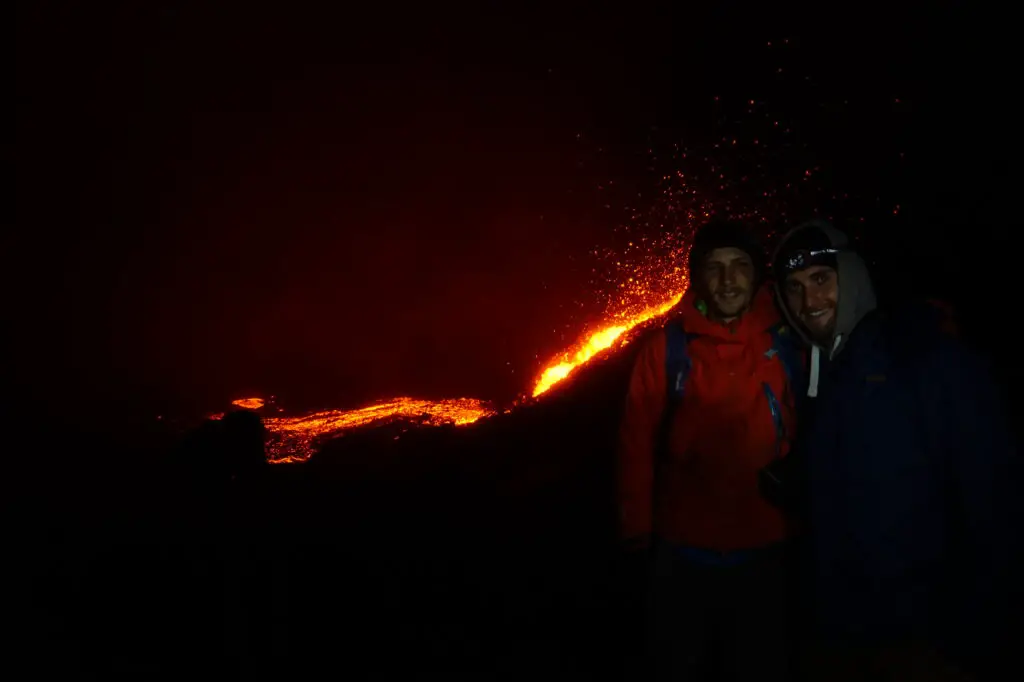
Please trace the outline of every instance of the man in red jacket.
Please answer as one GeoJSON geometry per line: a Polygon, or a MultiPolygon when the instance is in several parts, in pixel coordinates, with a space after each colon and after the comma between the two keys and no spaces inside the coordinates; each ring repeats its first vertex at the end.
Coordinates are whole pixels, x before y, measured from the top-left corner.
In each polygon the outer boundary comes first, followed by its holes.
{"type": "Polygon", "coordinates": [[[759,487],[760,470],[786,455],[795,424],[789,366],[779,344],[790,332],[782,325],[769,288],[762,283],[763,249],[747,228],[736,222],[712,221],[697,231],[689,258],[690,286],[676,316],[643,344],[633,370],[620,431],[619,488],[621,535],[628,548],[650,553],[653,567],[650,595],[650,659],[659,679],[693,680],[715,668],[720,680],[790,680],[786,577],[782,549],[789,532],[785,515],[765,499],[759,487]]]}

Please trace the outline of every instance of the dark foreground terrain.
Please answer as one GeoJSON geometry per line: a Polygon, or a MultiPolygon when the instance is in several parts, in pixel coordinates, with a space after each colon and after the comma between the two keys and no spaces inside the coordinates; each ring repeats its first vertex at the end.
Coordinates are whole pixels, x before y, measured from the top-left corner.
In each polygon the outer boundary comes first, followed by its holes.
{"type": "Polygon", "coordinates": [[[177,680],[206,675],[259,679],[388,679],[394,676],[519,680],[539,676],[565,680],[634,679],[641,621],[633,591],[615,552],[613,476],[615,423],[632,355],[625,351],[596,362],[539,403],[466,427],[420,427],[397,423],[360,431],[330,442],[307,464],[263,466],[255,414],[241,412],[184,433],[156,428],[110,437],[110,421],[72,429],[57,429],[51,414],[34,412],[35,422],[20,421],[15,498],[26,502],[12,518],[18,547],[12,563],[28,568],[23,582],[30,601],[28,627],[34,672],[75,674],[75,679],[177,680]]]}
{"type": "Polygon", "coordinates": [[[538,405],[467,427],[417,428],[395,423],[335,440],[307,464],[255,467],[231,479],[224,453],[249,446],[215,422],[152,447],[108,446],[95,433],[52,434],[46,443],[60,452],[93,453],[32,470],[33,487],[25,526],[30,570],[33,640],[43,645],[36,666],[103,679],[180,679],[202,673],[306,679],[328,675],[356,679],[383,679],[393,674],[464,676],[468,679],[520,679],[538,674],[566,679],[602,679],[626,664],[639,621],[628,609],[615,559],[612,448],[618,389],[628,368],[628,357],[617,357],[538,405]]]}

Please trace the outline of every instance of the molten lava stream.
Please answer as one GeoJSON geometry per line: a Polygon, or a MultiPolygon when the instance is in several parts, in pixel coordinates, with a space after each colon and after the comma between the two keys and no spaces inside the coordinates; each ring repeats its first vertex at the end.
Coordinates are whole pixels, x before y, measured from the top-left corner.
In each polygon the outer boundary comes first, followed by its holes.
{"type": "Polygon", "coordinates": [[[679,302],[683,293],[679,293],[666,303],[659,306],[647,308],[637,314],[630,316],[590,334],[586,339],[577,345],[574,351],[570,350],[564,354],[561,361],[552,361],[542,373],[533,390],[532,397],[538,397],[563,380],[574,370],[587,362],[600,352],[609,348],[625,334],[646,321],[665,314],[679,302]]]}
{"type": "MultiPolygon", "coordinates": [[[[267,449],[268,460],[273,463],[301,462],[311,457],[319,443],[326,439],[366,425],[404,419],[414,419],[425,425],[466,425],[497,414],[498,410],[484,401],[468,398],[433,401],[402,397],[347,411],[329,410],[293,417],[267,417],[262,421],[270,434],[267,449]]],[[[628,332],[647,321],[665,314],[676,305],[682,296],[680,291],[661,304],[643,307],[613,317],[560,356],[552,360],[542,372],[527,400],[538,398],[601,352],[626,339],[628,332]]],[[[257,410],[264,406],[263,399],[247,398],[234,401],[236,407],[257,410]]]]}
{"type": "Polygon", "coordinates": [[[329,410],[296,417],[272,417],[263,420],[264,426],[272,433],[267,448],[267,457],[273,463],[286,463],[304,461],[310,457],[321,440],[366,425],[403,418],[418,419],[425,425],[440,425],[445,424],[466,425],[497,413],[483,401],[475,399],[449,399],[434,401],[403,397],[386,401],[349,411],[329,410]]]}

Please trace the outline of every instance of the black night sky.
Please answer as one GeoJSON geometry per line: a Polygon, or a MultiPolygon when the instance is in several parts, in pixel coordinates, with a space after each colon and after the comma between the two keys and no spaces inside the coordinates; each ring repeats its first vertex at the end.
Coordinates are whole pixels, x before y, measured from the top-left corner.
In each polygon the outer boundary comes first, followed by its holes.
{"type": "MultiPolygon", "coordinates": [[[[703,197],[752,207],[778,226],[818,211],[873,238],[874,253],[914,269],[910,282],[961,295],[962,234],[1004,245],[1017,218],[1006,195],[1013,162],[1008,50],[999,43],[999,17],[954,9],[836,8],[782,12],[724,4],[543,9],[494,5],[318,11],[239,3],[33,3],[20,17],[17,48],[17,227],[9,244],[19,375],[36,395],[71,392],[94,405],[130,404],[155,410],[214,405],[239,394],[276,392],[295,404],[351,403],[398,394],[513,397],[582,327],[579,303],[592,300],[588,250],[612,244],[614,230],[651,206],[659,174],[691,170],[676,154],[680,145],[729,173],[729,188],[699,179],[703,197]],[[815,174],[800,192],[784,190],[807,168],[815,174]],[[740,186],[734,175],[756,175],[757,192],[740,186]],[[756,200],[761,189],[782,193],[772,206],[756,200]]],[[[1000,266],[984,266],[985,278],[1004,276],[1000,266]]]]}

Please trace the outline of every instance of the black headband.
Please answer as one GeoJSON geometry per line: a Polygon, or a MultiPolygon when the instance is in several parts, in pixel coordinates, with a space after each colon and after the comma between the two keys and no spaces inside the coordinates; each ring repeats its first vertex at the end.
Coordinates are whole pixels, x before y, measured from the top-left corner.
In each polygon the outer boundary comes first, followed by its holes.
{"type": "Polygon", "coordinates": [[[817,265],[824,265],[834,268],[838,267],[836,256],[843,250],[831,247],[827,248],[794,250],[779,258],[777,265],[785,276],[794,271],[817,265]]]}

